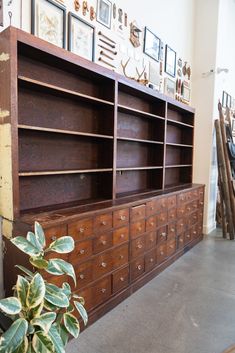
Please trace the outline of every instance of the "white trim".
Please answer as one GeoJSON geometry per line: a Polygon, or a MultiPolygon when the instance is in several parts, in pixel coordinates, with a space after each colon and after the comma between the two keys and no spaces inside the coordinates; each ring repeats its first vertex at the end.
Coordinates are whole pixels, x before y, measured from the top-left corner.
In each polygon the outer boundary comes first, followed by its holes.
{"type": "Polygon", "coordinates": [[[203,234],[209,234],[214,230],[216,229],[216,223],[214,220],[213,222],[209,223],[211,224],[203,225],[203,234]]]}

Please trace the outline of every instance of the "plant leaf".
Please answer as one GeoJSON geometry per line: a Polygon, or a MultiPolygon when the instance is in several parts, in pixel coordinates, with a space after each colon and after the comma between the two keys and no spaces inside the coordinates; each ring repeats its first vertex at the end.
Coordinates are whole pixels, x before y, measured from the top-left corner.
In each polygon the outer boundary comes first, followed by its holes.
{"type": "Polygon", "coordinates": [[[54,305],[46,300],[45,298],[44,300],[44,308],[49,311],[53,311],[54,312],[58,309],[56,305],[54,305]]]}
{"type": "Polygon", "coordinates": [[[43,309],[44,305],[44,300],[36,307],[31,309],[30,312],[30,317],[33,318],[40,316],[41,313],[43,309]]]}
{"type": "Polygon", "coordinates": [[[13,353],[27,353],[29,344],[28,341],[27,337],[25,336],[23,341],[19,347],[15,350],[14,351],[13,353]]]}
{"type": "Polygon", "coordinates": [[[64,321],[64,324],[67,330],[73,337],[77,338],[80,332],[80,326],[78,321],[76,317],[70,313],[65,313],[63,317],[64,321]]]}
{"type": "Polygon", "coordinates": [[[65,348],[64,350],[65,345],[60,334],[57,329],[57,325],[55,324],[53,324],[50,329],[48,334],[53,342],[55,347],[55,352],[58,353],[65,353],[65,348]]]}
{"type": "Polygon", "coordinates": [[[88,322],[88,315],[86,310],[82,304],[76,301],[74,301],[74,304],[76,308],[83,320],[85,325],[86,326],[88,322]]]}
{"type": "Polygon", "coordinates": [[[51,259],[49,260],[48,269],[47,267],[46,271],[53,274],[65,274],[73,278],[75,284],[76,286],[76,277],[75,272],[73,266],[69,263],[61,259],[51,259]]]}
{"type": "Polygon", "coordinates": [[[84,307],[85,304],[85,302],[84,298],[76,294],[73,294],[73,298],[79,300],[79,301],[84,307]]]}
{"type": "Polygon", "coordinates": [[[27,234],[26,239],[35,247],[40,251],[38,252],[42,252],[43,251],[43,247],[42,247],[34,233],[29,231],[27,234]]]}
{"type": "Polygon", "coordinates": [[[31,257],[29,260],[32,265],[37,268],[42,269],[46,269],[48,266],[48,261],[46,261],[46,260],[42,258],[38,258],[37,256],[37,258],[31,257]]]}
{"type": "Polygon", "coordinates": [[[34,350],[39,353],[53,353],[54,351],[54,345],[50,337],[45,333],[41,331],[37,331],[39,332],[35,332],[35,333],[32,340],[32,345],[34,350]]]}
{"type": "Polygon", "coordinates": [[[44,331],[47,333],[49,331],[52,324],[55,320],[56,318],[56,314],[54,313],[44,313],[46,314],[42,314],[40,317],[34,318],[35,319],[31,320],[31,324],[34,326],[38,326],[44,331]]]}
{"type": "Polygon", "coordinates": [[[72,237],[68,236],[63,236],[51,243],[49,247],[50,251],[54,251],[57,253],[62,253],[60,254],[67,253],[68,253],[74,250],[74,241],[72,237]]]}
{"type": "Polygon", "coordinates": [[[38,241],[41,245],[44,248],[46,245],[44,232],[42,226],[37,222],[35,222],[34,227],[35,235],[38,241]]]}
{"type": "Polygon", "coordinates": [[[46,284],[46,288],[45,299],[50,303],[56,306],[61,308],[65,308],[69,306],[69,301],[67,297],[60,288],[54,285],[50,284],[46,284]]]}
{"type": "Polygon", "coordinates": [[[28,327],[28,323],[25,319],[21,318],[20,318],[13,322],[13,323],[7,331],[1,336],[0,341],[0,353],[8,353],[12,352],[18,348],[22,343],[27,332],[28,327]]]}
{"type": "Polygon", "coordinates": [[[19,269],[30,277],[33,278],[34,275],[35,274],[23,266],[19,265],[15,265],[15,267],[19,269]]]}
{"type": "Polygon", "coordinates": [[[20,236],[19,236],[11,239],[11,242],[19,249],[23,252],[31,256],[38,256],[40,255],[40,251],[31,243],[25,238],[20,236]]]}
{"type": "Polygon", "coordinates": [[[23,277],[19,275],[18,276],[16,284],[16,287],[17,295],[21,303],[23,308],[25,308],[27,307],[26,302],[26,300],[28,292],[29,286],[29,282],[23,277]]]}
{"type": "Polygon", "coordinates": [[[63,342],[64,346],[66,346],[68,341],[69,336],[68,332],[63,324],[60,324],[56,326],[59,334],[63,342]]]}
{"type": "Polygon", "coordinates": [[[70,297],[71,295],[71,289],[70,285],[66,282],[65,281],[62,285],[62,289],[64,293],[67,297],[70,297]]]}
{"type": "Polygon", "coordinates": [[[45,286],[44,281],[42,277],[38,272],[33,278],[30,284],[27,297],[26,300],[27,306],[30,308],[34,308],[40,304],[43,301],[45,293],[45,286]]]}
{"type": "Polygon", "coordinates": [[[1,310],[5,313],[9,315],[14,315],[19,314],[22,309],[22,307],[21,303],[19,299],[15,297],[8,297],[10,298],[1,299],[0,302],[0,310],[1,310]]]}

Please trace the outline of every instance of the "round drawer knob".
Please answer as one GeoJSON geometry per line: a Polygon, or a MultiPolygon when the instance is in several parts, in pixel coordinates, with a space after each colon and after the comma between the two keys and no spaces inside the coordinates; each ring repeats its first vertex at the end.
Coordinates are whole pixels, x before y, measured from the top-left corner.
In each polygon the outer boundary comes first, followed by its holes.
{"type": "Polygon", "coordinates": [[[106,245],[107,243],[106,239],[105,241],[104,239],[102,242],[102,245],[106,245]]]}
{"type": "Polygon", "coordinates": [[[80,276],[80,279],[84,280],[83,279],[85,278],[84,274],[80,274],[79,278],[80,276]]]}
{"type": "Polygon", "coordinates": [[[57,240],[57,237],[56,236],[52,236],[51,239],[53,241],[57,240]]]}
{"type": "Polygon", "coordinates": [[[178,240],[182,243],[183,243],[183,239],[178,240]]]}
{"type": "Polygon", "coordinates": [[[187,210],[190,211],[190,207],[187,207],[187,210]]]}
{"type": "Polygon", "coordinates": [[[154,241],[154,239],[152,238],[150,238],[150,242],[153,243],[154,241]]]}
{"type": "Polygon", "coordinates": [[[120,259],[122,259],[120,260],[124,259],[124,255],[120,255],[119,258],[120,259]]]}
{"type": "Polygon", "coordinates": [[[142,244],[138,244],[137,247],[139,249],[143,248],[142,247],[142,244]]]}
{"type": "Polygon", "coordinates": [[[142,227],[138,227],[138,231],[141,231],[142,229],[142,227]]]}
{"type": "Polygon", "coordinates": [[[182,228],[184,224],[182,223],[180,225],[182,228]]]}
{"type": "Polygon", "coordinates": [[[83,250],[82,248],[80,251],[80,254],[84,254],[85,252],[84,248],[83,250]]]}
{"type": "Polygon", "coordinates": [[[137,267],[138,270],[141,270],[143,268],[141,267],[143,266],[139,265],[137,267]]]}
{"type": "Polygon", "coordinates": [[[103,294],[106,292],[106,288],[102,288],[101,291],[103,294]]]}
{"type": "Polygon", "coordinates": [[[107,223],[106,221],[102,221],[101,223],[104,227],[107,223]]]}
{"type": "Polygon", "coordinates": [[[196,206],[198,205],[193,205],[194,208],[198,207],[196,206]]]}
{"type": "Polygon", "coordinates": [[[84,228],[80,228],[79,231],[80,233],[84,233],[84,228]]]}
{"type": "Polygon", "coordinates": [[[126,236],[123,234],[121,234],[120,237],[122,239],[126,236]]]}
{"type": "Polygon", "coordinates": [[[126,220],[126,216],[122,215],[120,218],[120,220],[125,221],[126,220]]]}
{"type": "Polygon", "coordinates": [[[124,277],[120,277],[120,281],[123,282],[124,282],[124,277]]]}
{"type": "Polygon", "coordinates": [[[166,233],[161,233],[162,238],[163,237],[166,237],[166,233]]]}
{"type": "Polygon", "coordinates": [[[193,234],[197,234],[197,232],[195,231],[193,231],[193,234]]]}
{"type": "Polygon", "coordinates": [[[173,228],[171,228],[171,232],[175,232],[175,229],[173,228]]]}
{"type": "Polygon", "coordinates": [[[150,260],[150,263],[153,263],[154,259],[152,257],[150,260]]]}
{"type": "Polygon", "coordinates": [[[162,252],[161,250],[160,255],[163,256],[164,254],[163,250],[162,252]]]}
{"type": "Polygon", "coordinates": [[[154,210],[153,205],[152,207],[151,205],[150,210],[154,210]]]}
{"type": "Polygon", "coordinates": [[[185,237],[190,238],[190,235],[189,234],[185,237]]]}
{"type": "Polygon", "coordinates": [[[101,267],[106,268],[107,266],[108,265],[104,262],[102,262],[101,265],[101,267]]]}
{"type": "Polygon", "coordinates": [[[200,205],[203,205],[203,202],[200,202],[200,205]]]}
{"type": "Polygon", "coordinates": [[[170,248],[173,249],[175,247],[172,245],[170,245],[170,248]]]}

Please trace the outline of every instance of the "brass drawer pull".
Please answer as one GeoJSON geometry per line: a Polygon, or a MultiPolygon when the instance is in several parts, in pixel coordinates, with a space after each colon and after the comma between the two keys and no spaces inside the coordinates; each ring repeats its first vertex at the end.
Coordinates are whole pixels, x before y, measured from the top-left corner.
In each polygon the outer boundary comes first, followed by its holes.
{"type": "Polygon", "coordinates": [[[138,231],[141,231],[142,229],[142,227],[138,227],[138,231]]]}
{"type": "Polygon", "coordinates": [[[125,221],[126,220],[126,216],[125,215],[121,215],[120,220],[125,221]]]}
{"type": "Polygon", "coordinates": [[[174,248],[174,245],[171,245],[169,246],[171,250],[172,249],[174,248]]]}
{"type": "Polygon", "coordinates": [[[193,231],[193,234],[197,234],[197,232],[195,231],[193,231]]]}
{"type": "Polygon", "coordinates": [[[178,240],[181,241],[179,242],[183,243],[183,239],[182,238],[178,240]]]}
{"type": "Polygon", "coordinates": [[[164,232],[162,233],[161,234],[162,237],[166,237],[166,233],[164,232]]]}
{"type": "Polygon", "coordinates": [[[182,223],[179,225],[182,227],[185,225],[182,223]]]}
{"type": "Polygon", "coordinates": [[[190,211],[192,209],[189,207],[187,207],[187,210],[190,211]]]}
{"type": "Polygon", "coordinates": [[[152,257],[150,260],[150,263],[153,263],[154,261],[154,259],[152,257]]]}
{"type": "Polygon", "coordinates": [[[155,209],[154,208],[152,205],[150,208],[151,211],[155,209]]]}
{"type": "Polygon", "coordinates": [[[102,221],[101,223],[103,226],[107,225],[107,222],[106,221],[102,221]]]}
{"type": "Polygon", "coordinates": [[[103,294],[106,292],[106,288],[102,288],[101,291],[103,294]]]}
{"type": "Polygon", "coordinates": [[[138,270],[141,270],[143,268],[141,267],[143,266],[139,265],[137,267],[138,270]]]}
{"type": "Polygon", "coordinates": [[[81,249],[80,252],[81,255],[85,253],[85,250],[83,249],[81,249]]]}
{"type": "Polygon", "coordinates": [[[125,236],[125,234],[121,234],[120,237],[122,240],[125,236]]]}
{"type": "Polygon", "coordinates": [[[106,245],[107,243],[106,239],[105,241],[104,239],[101,243],[103,244],[101,245],[106,245]]]}
{"type": "Polygon", "coordinates": [[[81,274],[79,275],[80,279],[84,280],[83,279],[85,278],[84,274],[81,274]]]}
{"type": "Polygon", "coordinates": [[[140,249],[144,246],[142,244],[138,244],[137,247],[139,249],[140,249]]]}
{"type": "Polygon", "coordinates": [[[150,222],[150,225],[153,226],[154,224],[154,222],[150,222]]]}
{"type": "Polygon", "coordinates": [[[106,268],[107,267],[107,263],[103,262],[101,263],[101,267],[106,268]]]}
{"type": "Polygon", "coordinates": [[[190,237],[189,233],[188,235],[186,235],[187,238],[191,238],[190,237]]]}
{"type": "Polygon", "coordinates": [[[52,236],[51,239],[53,241],[54,241],[58,238],[56,236],[52,236]]]}
{"type": "Polygon", "coordinates": [[[122,259],[120,260],[124,259],[124,255],[120,255],[119,258],[120,259],[122,259]]]}
{"type": "Polygon", "coordinates": [[[201,201],[200,204],[201,205],[205,204],[201,201]]]}
{"type": "Polygon", "coordinates": [[[171,232],[175,232],[175,229],[173,228],[171,228],[171,232]]]}
{"type": "Polygon", "coordinates": [[[84,228],[80,228],[79,231],[80,233],[84,233],[85,229],[84,228]]]}
{"type": "Polygon", "coordinates": [[[160,255],[163,256],[164,254],[163,250],[162,252],[161,250],[160,255]]]}
{"type": "Polygon", "coordinates": [[[124,282],[124,277],[120,277],[120,281],[123,282],[124,282]]]}

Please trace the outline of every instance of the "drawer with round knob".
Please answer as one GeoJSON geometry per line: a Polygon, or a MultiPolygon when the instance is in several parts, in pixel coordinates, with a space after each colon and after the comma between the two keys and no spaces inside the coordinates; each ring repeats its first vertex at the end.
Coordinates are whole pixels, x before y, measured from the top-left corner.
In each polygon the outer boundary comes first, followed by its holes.
{"type": "Polygon", "coordinates": [[[155,212],[156,214],[158,210],[157,207],[157,202],[156,200],[152,200],[146,203],[146,216],[148,217],[155,214],[155,212]]]}
{"type": "Polygon", "coordinates": [[[145,235],[144,235],[140,237],[131,241],[130,245],[130,249],[131,257],[132,259],[137,257],[141,255],[145,252],[145,235]]]}
{"type": "MultiPolygon", "coordinates": [[[[75,294],[84,299],[85,303],[85,307],[86,311],[90,311],[94,306],[94,300],[92,292],[92,287],[88,287],[81,290],[77,290],[75,293],[75,294]]],[[[80,316],[77,310],[76,310],[72,313],[79,319],[80,319],[80,316]]]]}
{"type": "Polygon", "coordinates": [[[146,231],[151,231],[156,229],[156,216],[153,216],[149,218],[146,220],[146,231]]]}
{"type": "MultiPolygon", "coordinates": [[[[67,234],[67,225],[61,225],[61,226],[46,228],[48,229],[44,229],[45,238],[46,238],[47,245],[54,241],[62,236],[66,236],[67,234]]],[[[70,233],[69,235],[71,235],[70,233]]]]}
{"type": "Polygon", "coordinates": [[[157,240],[157,233],[156,231],[154,232],[150,232],[146,234],[145,239],[145,247],[146,251],[151,249],[156,246],[157,240]]]}
{"type": "Polygon", "coordinates": [[[181,193],[177,195],[177,205],[180,206],[186,203],[184,202],[187,202],[187,197],[186,193],[181,193]]]}
{"type": "Polygon", "coordinates": [[[133,222],[137,221],[141,219],[145,218],[146,212],[146,208],[145,204],[141,204],[143,205],[136,206],[131,208],[130,211],[130,221],[133,222]]]}
{"type": "Polygon", "coordinates": [[[145,270],[144,263],[145,263],[144,256],[141,257],[137,259],[132,262],[131,263],[130,271],[131,275],[131,281],[133,281],[139,277],[143,274],[145,270]]]}
{"type": "Polygon", "coordinates": [[[177,234],[177,229],[176,224],[177,223],[173,222],[169,224],[168,225],[168,235],[167,240],[174,239],[175,239],[177,234]]]}
{"type": "Polygon", "coordinates": [[[164,197],[157,200],[157,211],[160,212],[158,211],[163,211],[167,209],[168,206],[167,197],[164,197]]]}
{"type": "Polygon", "coordinates": [[[176,239],[170,239],[172,240],[168,240],[167,243],[167,257],[171,256],[175,253],[176,249],[176,239]]]}
{"type": "Polygon", "coordinates": [[[116,245],[121,244],[128,241],[129,239],[129,228],[127,225],[126,227],[122,227],[113,231],[113,245],[116,245]]]}
{"type": "Polygon", "coordinates": [[[72,289],[75,290],[77,289],[75,288],[82,288],[86,286],[91,283],[93,279],[92,276],[92,261],[88,261],[81,264],[80,264],[74,268],[75,270],[76,277],[77,281],[77,286],[75,287],[72,279],[69,280],[69,284],[70,284],[72,289]]]}
{"type": "Polygon", "coordinates": [[[97,306],[106,301],[111,295],[111,274],[103,279],[97,282],[92,287],[92,306],[97,306]]]}
{"type": "Polygon", "coordinates": [[[182,249],[184,246],[184,234],[182,234],[178,236],[177,241],[177,249],[182,249]]]}
{"type": "Polygon", "coordinates": [[[194,225],[191,230],[192,239],[195,239],[199,236],[198,225],[194,225]]]}
{"type": "Polygon", "coordinates": [[[181,205],[177,207],[177,218],[180,218],[184,216],[186,211],[186,205],[181,205]]]}
{"type": "Polygon", "coordinates": [[[156,219],[157,227],[160,227],[166,224],[168,219],[167,211],[163,212],[159,212],[161,213],[157,214],[156,219]]]}
{"type": "Polygon", "coordinates": [[[178,220],[176,224],[177,234],[178,235],[179,235],[184,232],[186,225],[187,218],[182,218],[178,220]]]}
{"type": "Polygon", "coordinates": [[[177,218],[177,210],[176,208],[172,208],[168,210],[168,222],[171,222],[176,220],[177,218]]]}
{"type": "Polygon", "coordinates": [[[198,189],[199,200],[202,201],[204,200],[204,188],[203,187],[198,189]]]}
{"type": "Polygon", "coordinates": [[[72,236],[76,242],[77,241],[83,240],[85,239],[92,236],[93,234],[93,219],[82,219],[75,222],[69,223],[68,226],[68,235],[72,236]]]}
{"type": "Polygon", "coordinates": [[[105,250],[112,247],[113,241],[113,236],[112,232],[108,232],[110,233],[105,233],[95,237],[93,240],[93,253],[96,254],[105,250]]]}
{"type": "Polygon", "coordinates": [[[192,239],[192,229],[190,229],[186,231],[184,235],[184,243],[185,245],[191,241],[192,239]]]}
{"type": "Polygon", "coordinates": [[[108,230],[112,228],[112,213],[107,213],[105,214],[99,215],[95,217],[94,222],[94,231],[96,232],[100,232],[106,230],[108,230]]]}
{"type": "Polygon", "coordinates": [[[88,258],[92,255],[92,240],[88,240],[88,241],[79,242],[75,243],[75,249],[70,253],[69,254],[69,261],[74,265],[78,262],[80,262],[88,258]]]}
{"type": "Polygon", "coordinates": [[[129,223],[129,209],[127,208],[119,210],[113,212],[113,227],[115,228],[120,227],[129,223]]]}
{"type": "Polygon", "coordinates": [[[163,242],[167,240],[167,226],[164,226],[160,228],[157,231],[157,242],[159,243],[163,242]]]}
{"type": "Polygon", "coordinates": [[[155,267],[156,261],[156,253],[155,249],[145,254],[145,270],[146,272],[151,270],[155,267]]]}
{"type": "Polygon", "coordinates": [[[115,248],[112,252],[112,257],[113,269],[116,269],[128,263],[129,258],[128,255],[128,244],[126,244],[121,246],[117,248],[115,248]]]}
{"type": "Polygon", "coordinates": [[[112,274],[112,292],[115,293],[128,286],[129,282],[129,266],[126,267],[117,271],[112,274]]]}
{"type": "Polygon", "coordinates": [[[112,250],[106,252],[96,256],[93,260],[93,278],[94,280],[99,277],[103,276],[103,275],[112,271],[113,267],[112,254],[112,250]]]}
{"type": "Polygon", "coordinates": [[[135,238],[144,233],[145,231],[145,221],[144,219],[142,220],[137,222],[131,223],[130,228],[130,236],[131,238],[135,238]]]}
{"type": "Polygon", "coordinates": [[[166,241],[165,243],[158,245],[156,249],[156,260],[158,264],[162,263],[167,257],[167,250],[166,241]]]}
{"type": "Polygon", "coordinates": [[[167,198],[167,203],[168,209],[176,207],[176,195],[174,195],[167,198]]]}

